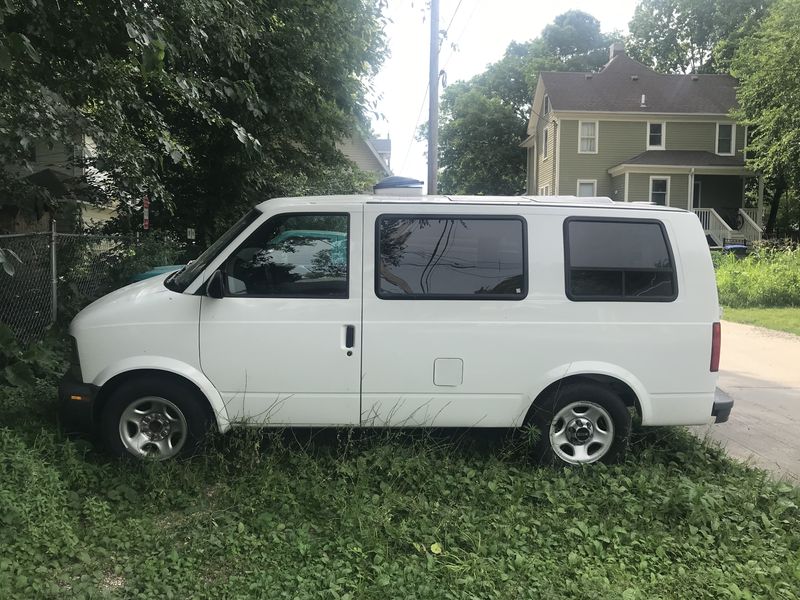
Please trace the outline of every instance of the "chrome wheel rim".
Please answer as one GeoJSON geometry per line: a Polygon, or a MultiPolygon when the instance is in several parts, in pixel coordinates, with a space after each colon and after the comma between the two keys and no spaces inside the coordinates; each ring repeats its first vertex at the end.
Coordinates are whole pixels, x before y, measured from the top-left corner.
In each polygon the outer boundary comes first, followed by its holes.
{"type": "Polygon", "coordinates": [[[592,402],[574,402],[561,409],[551,421],[549,437],[551,446],[556,456],[564,462],[572,464],[587,464],[599,460],[608,453],[613,443],[614,437],[614,430],[613,421],[608,411],[601,406],[592,402]]]}
{"type": "Polygon", "coordinates": [[[162,460],[172,457],[179,453],[186,441],[188,433],[187,422],[181,410],[172,402],[161,397],[150,396],[137,399],[127,406],[119,419],[119,434],[122,442],[127,451],[137,457],[162,460]]]}

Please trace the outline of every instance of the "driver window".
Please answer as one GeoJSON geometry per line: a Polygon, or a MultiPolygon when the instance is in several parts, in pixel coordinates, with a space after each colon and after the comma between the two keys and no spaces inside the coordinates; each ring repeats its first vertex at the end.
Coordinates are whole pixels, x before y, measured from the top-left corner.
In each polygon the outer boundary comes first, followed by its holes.
{"type": "Polygon", "coordinates": [[[345,214],[322,213],[318,214],[292,214],[273,217],[252,234],[225,263],[224,271],[228,297],[293,297],[348,298],[348,234],[349,216],[345,214]]]}

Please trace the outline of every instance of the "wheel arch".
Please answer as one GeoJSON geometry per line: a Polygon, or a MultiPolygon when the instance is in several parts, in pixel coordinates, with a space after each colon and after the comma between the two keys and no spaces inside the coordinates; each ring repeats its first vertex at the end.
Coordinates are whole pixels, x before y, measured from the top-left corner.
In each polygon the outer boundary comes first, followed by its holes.
{"type": "Polygon", "coordinates": [[[230,427],[227,411],[219,393],[210,381],[199,371],[189,365],[182,363],[175,365],[168,363],[155,366],[152,360],[142,364],[137,361],[127,361],[112,368],[107,369],[96,378],[94,383],[98,388],[93,408],[94,423],[97,423],[108,399],[123,383],[139,377],[150,376],[169,378],[187,385],[204,400],[203,404],[213,422],[221,433],[225,431],[230,427]]]}
{"type": "Polygon", "coordinates": [[[560,388],[575,383],[589,383],[602,386],[610,389],[619,396],[627,407],[634,408],[641,418],[643,423],[647,423],[650,413],[650,403],[649,396],[640,381],[628,372],[610,365],[600,363],[591,365],[571,365],[565,369],[560,370],[561,376],[553,376],[549,382],[535,395],[533,400],[527,409],[524,422],[528,422],[530,416],[534,409],[544,399],[558,392],[560,388]]]}

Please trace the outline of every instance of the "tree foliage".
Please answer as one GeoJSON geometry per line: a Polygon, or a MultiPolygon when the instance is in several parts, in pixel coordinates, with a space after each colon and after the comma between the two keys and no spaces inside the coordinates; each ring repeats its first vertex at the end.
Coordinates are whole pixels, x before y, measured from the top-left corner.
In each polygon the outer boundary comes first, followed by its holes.
{"type": "Polygon", "coordinates": [[[689,72],[708,73],[727,72],[732,57],[741,40],[755,28],[771,0],[641,0],[637,6],[629,25],[630,35],[626,45],[631,57],[662,72],[671,73],[685,73],[689,72]]]}
{"type": "Polygon", "coordinates": [[[800,4],[793,0],[777,0],[754,33],[743,40],[732,63],[732,73],[741,81],[737,95],[739,106],[735,113],[737,120],[749,124],[751,136],[748,148],[748,161],[754,170],[765,175],[773,193],[770,215],[767,228],[770,232],[774,229],[781,197],[785,195],[796,199],[800,184],[800,4]]]}
{"type": "Polygon", "coordinates": [[[5,0],[0,3],[0,159],[7,165],[18,165],[20,177],[0,187],[0,194],[9,195],[13,187],[25,189],[24,170],[32,145],[41,140],[81,148],[84,136],[91,139],[93,152],[82,158],[96,177],[85,180],[75,192],[89,198],[120,200],[132,213],[145,195],[151,197],[155,222],[178,229],[191,225],[209,236],[245,204],[280,194],[334,186],[346,191],[362,183],[358,173],[348,166],[334,145],[366,111],[366,83],[377,69],[384,53],[382,0],[79,0],[5,0]]]}
{"type": "Polygon", "coordinates": [[[531,100],[539,73],[543,71],[588,71],[597,69],[605,63],[611,36],[601,33],[599,21],[587,13],[573,10],[560,15],[542,31],[541,36],[528,42],[510,44],[503,58],[469,81],[459,82],[447,88],[442,97],[439,133],[440,151],[440,192],[445,193],[488,194],[518,194],[525,190],[525,149],[518,147],[525,135],[531,100]]]}

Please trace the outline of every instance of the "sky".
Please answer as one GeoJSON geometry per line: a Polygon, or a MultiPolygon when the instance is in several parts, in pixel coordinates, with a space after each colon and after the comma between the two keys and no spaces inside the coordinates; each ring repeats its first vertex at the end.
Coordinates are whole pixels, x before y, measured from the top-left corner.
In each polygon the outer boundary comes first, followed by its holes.
{"type": "MultiPolygon", "coordinates": [[[[600,20],[602,32],[617,30],[627,33],[627,26],[638,0],[440,0],[440,29],[449,30],[438,60],[440,68],[445,70],[448,83],[471,78],[502,57],[507,46],[513,41],[525,41],[535,38],[558,15],[572,9],[585,11],[600,20]]],[[[373,83],[376,109],[383,117],[373,120],[373,128],[378,137],[390,137],[392,141],[391,167],[394,174],[427,180],[426,143],[414,141],[417,127],[428,119],[428,99],[426,94],[428,83],[430,24],[426,0],[389,0],[386,14],[389,20],[386,31],[390,54],[373,83]]]]}

